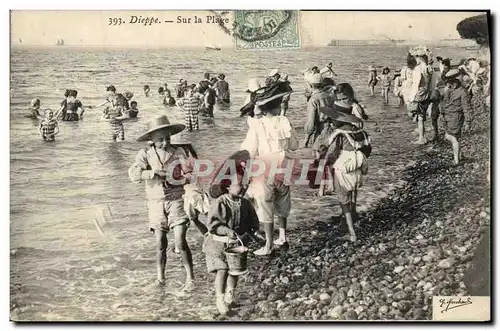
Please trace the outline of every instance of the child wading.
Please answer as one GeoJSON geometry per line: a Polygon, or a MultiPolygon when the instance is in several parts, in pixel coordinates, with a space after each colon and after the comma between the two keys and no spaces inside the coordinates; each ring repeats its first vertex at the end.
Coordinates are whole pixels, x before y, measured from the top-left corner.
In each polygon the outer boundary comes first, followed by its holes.
{"type": "Polygon", "coordinates": [[[215,284],[216,306],[221,315],[225,315],[234,301],[234,294],[238,279],[237,273],[232,272],[229,275],[229,268],[225,254],[225,251],[229,244],[238,243],[238,238],[245,238],[246,234],[252,235],[259,227],[258,217],[251,203],[246,199],[242,197],[244,194],[244,188],[242,184],[243,177],[243,171],[240,165],[237,169],[237,173],[233,174],[230,180],[223,180],[217,185],[221,194],[213,203],[207,219],[208,231],[204,241],[203,250],[206,255],[206,260],[208,272],[212,273],[216,273],[215,280],[215,284]]]}
{"type": "Polygon", "coordinates": [[[103,111],[102,120],[108,121],[110,125],[109,130],[110,128],[110,135],[111,141],[115,142],[119,142],[124,141],[124,130],[123,121],[129,117],[123,113],[124,109],[120,106],[107,106],[103,111]]]}
{"type": "Polygon", "coordinates": [[[276,213],[279,219],[279,237],[274,242],[277,246],[288,245],[286,235],[287,218],[291,208],[291,196],[289,183],[279,176],[270,177],[271,167],[285,168],[292,157],[290,153],[298,148],[299,144],[296,133],[287,117],[278,115],[281,110],[282,98],[292,92],[288,82],[279,82],[266,86],[251,94],[251,101],[240,110],[242,116],[249,114],[248,120],[249,128],[246,137],[241,146],[241,150],[247,150],[251,158],[258,159],[266,164],[266,170],[262,176],[252,178],[247,194],[255,207],[261,223],[263,223],[266,236],[266,246],[254,251],[254,255],[269,255],[273,251],[274,217],[276,213]]]}
{"type": "Polygon", "coordinates": [[[333,172],[333,185],[342,209],[350,233],[340,239],[348,239],[352,242],[357,240],[353,225],[357,217],[356,209],[357,191],[363,184],[363,176],[367,174],[368,168],[367,158],[371,155],[371,145],[369,136],[365,131],[351,123],[358,120],[344,113],[347,112],[336,104],[333,108],[322,108],[321,112],[334,121],[339,122],[340,125],[331,135],[325,145],[328,149],[323,157],[327,160],[327,165],[331,167],[333,172]]]}
{"type": "Polygon", "coordinates": [[[132,101],[130,104],[130,108],[128,112],[128,113],[129,118],[136,118],[139,112],[138,108],[137,107],[137,103],[136,101],[132,101]]]}
{"type": "Polygon", "coordinates": [[[40,99],[36,98],[35,98],[31,100],[30,105],[30,113],[24,116],[31,119],[40,120],[42,119],[42,116],[39,111],[41,106],[41,104],[40,99]]]}
{"type": "Polygon", "coordinates": [[[393,90],[394,94],[398,99],[398,105],[399,107],[403,106],[404,102],[403,93],[403,80],[401,76],[401,70],[396,70],[394,74],[394,79],[393,77],[394,82],[394,86],[393,90]]]}
{"type": "Polygon", "coordinates": [[[460,137],[465,118],[470,115],[472,109],[470,96],[469,95],[458,79],[459,71],[456,69],[451,69],[446,75],[446,81],[447,89],[445,90],[443,99],[441,105],[445,123],[445,138],[451,142],[452,146],[455,165],[459,164],[460,158],[460,146],[458,140],[460,137]]]}
{"type": "Polygon", "coordinates": [[[198,115],[201,102],[200,98],[195,95],[194,92],[195,86],[189,86],[185,92],[185,97],[178,100],[177,105],[184,109],[185,120],[185,124],[189,131],[195,131],[199,130],[199,124],[198,115]]]}
{"type": "Polygon", "coordinates": [[[387,67],[385,67],[382,72],[382,74],[377,78],[381,81],[382,87],[381,91],[381,95],[384,99],[384,103],[389,105],[389,93],[391,85],[390,73],[390,69],[387,67]]]}
{"type": "Polygon", "coordinates": [[[192,256],[186,240],[186,234],[189,224],[189,219],[185,212],[183,196],[185,192],[183,185],[185,179],[189,178],[192,170],[192,160],[182,148],[176,148],[170,145],[170,137],[184,130],[185,126],[181,124],[171,124],[166,116],[160,116],[148,122],[148,130],[137,139],[137,141],[150,141],[150,147],[139,151],[134,162],[128,171],[130,180],[135,183],[145,182],[146,194],[148,202],[149,228],[155,234],[156,240],[157,280],[160,285],[165,284],[165,271],[167,259],[167,233],[173,229],[176,245],[180,251],[187,276],[183,291],[188,291],[194,289],[194,282],[192,256]]]}
{"type": "Polygon", "coordinates": [[[45,119],[43,119],[40,123],[39,129],[39,133],[41,137],[44,141],[55,141],[55,136],[59,133],[59,129],[57,120],[54,118],[54,114],[53,110],[49,109],[45,109],[45,119]]]}
{"type": "Polygon", "coordinates": [[[371,96],[373,96],[375,87],[377,85],[378,81],[376,68],[373,66],[371,66],[367,69],[369,70],[368,85],[370,89],[371,96]]]}

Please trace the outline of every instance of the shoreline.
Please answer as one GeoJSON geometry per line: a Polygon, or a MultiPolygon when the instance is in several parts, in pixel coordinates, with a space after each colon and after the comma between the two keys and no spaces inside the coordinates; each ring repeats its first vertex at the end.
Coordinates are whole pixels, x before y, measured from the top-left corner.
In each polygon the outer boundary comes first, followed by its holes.
{"type": "MultiPolygon", "coordinates": [[[[272,320],[432,320],[432,295],[468,295],[468,291],[463,282],[465,273],[483,233],[489,233],[489,194],[490,186],[487,180],[488,168],[489,133],[486,129],[465,136],[462,140],[464,160],[458,167],[451,166],[451,147],[445,142],[439,143],[429,151],[424,147],[415,163],[406,167],[400,177],[406,182],[367,211],[360,213],[360,224],[357,230],[359,241],[353,244],[339,242],[334,239],[342,234],[339,225],[332,222],[321,222],[290,231],[289,239],[292,247],[289,252],[283,252],[273,260],[250,258],[251,275],[238,291],[258,300],[242,305],[238,313],[240,319],[247,320],[267,319],[272,320]]],[[[489,123],[489,111],[478,116],[476,124],[489,123]]]]}

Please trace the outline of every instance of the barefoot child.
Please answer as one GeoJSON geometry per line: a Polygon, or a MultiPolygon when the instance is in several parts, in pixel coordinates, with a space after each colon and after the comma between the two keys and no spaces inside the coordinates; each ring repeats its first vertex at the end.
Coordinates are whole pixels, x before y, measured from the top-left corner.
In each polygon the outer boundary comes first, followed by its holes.
{"type": "Polygon", "coordinates": [[[382,87],[381,94],[384,99],[384,104],[389,104],[389,93],[391,85],[391,80],[389,75],[391,70],[387,67],[385,67],[382,72],[382,74],[377,79],[381,81],[382,87]]]}
{"type": "Polygon", "coordinates": [[[225,315],[234,301],[234,293],[238,280],[238,276],[229,274],[229,268],[225,254],[225,250],[229,244],[238,242],[238,238],[246,234],[255,232],[259,227],[257,215],[251,203],[246,199],[241,196],[245,193],[242,184],[243,176],[243,172],[240,167],[236,174],[232,174],[231,180],[222,180],[219,186],[225,189],[225,192],[215,200],[209,213],[207,222],[209,232],[205,238],[203,249],[206,255],[206,260],[208,272],[212,273],[216,273],[215,282],[216,307],[221,315],[225,315]]]}
{"type": "Polygon", "coordinates": [[[368,172],[368,164],[367,159],[371,153],[371,146],[370,139],[367,133],[363,130],[349,122],[349,118],[344,115],[345,111],[336,105],[332,108],[322,108],[321,112],[334,121],[339,122],[340,126],[333,133],[328,140],[326,145],[328,149],[325,156],[328,165],[331,166],[333,173],[333,182],[336,193],[350,233],[340,239],[348,239],[354,243],[357,239],[353,225],[357,217],[356,209],[357,191],[363,184],[363,176],[368,172]]]}
{"type": "Polygon", "coordinates": [[[148,130],[137,139],[137,141],[150,141],[150,147],[139,151],[134,162],[128,171],[130,180],[134,183],[145,182],[146,194],[148,202],[149,228],[154,234],[156,238],[156,248],[157,282],[162,286],[165,282],[165,271],[167,259],[167,233],[173,229],[176,245],[180,250],[184,267],[186,271],[186,281],[181,291],[191,291],[194,287],[194,279],[192,257],[186,238],[186,234],[189,224],[189,219],[185,212],[183,196],[185,191],[183,186],[185,179],[189,177],[192,170],[192,163],[185,151],[181,148],[175,148],[170,143],[170,137],[184,130],[185,126],[181,124],[171,124],[166,116],[160,116],[155,118],[148,123],[148,130]]]}
{"type": "Polygon", "coordinates": [[[401,72],[400,70],[396,70],[394,74],[394,79],[393,77],[394,83],[394,94],[398,99],[398,107],[400,107],[404,105],[403,91],[403,80],[401,76],[401,72]]]}
{"type": "Polygon", "coordinates": [[[41,137],[44,141],[55,141],[55,136],[59,133],[59,129],[57,120],[54,118],[54,114],[53,110],[49,109],[45,109],[45,119],[43,119],[40,123],[39,129],[39,133],[41,137]]]}
{"type": "Polygon", "coordinates": [[[374,89],[378,82],[377,73],[377,72],[374,66],[370,66],[369,69],[368,85],[370,89],[371,96],[375,95],[374,94],[374,89]]]}
{"type": "Polygon", "coordinates": [[[458,70],[452,68],[446,75],[446,83],[447,87],[442,102],[441,107],[445,122],[445,138],[452,143],[452,147],[454,159],[454,164],[458,166],[460,159],[460,146],[458,140],[460,137],[465,118],[465,117],[469,115],[472,109],[470,97],[465,88],[461,84],[457,77],[459,74],[458,70]]]}

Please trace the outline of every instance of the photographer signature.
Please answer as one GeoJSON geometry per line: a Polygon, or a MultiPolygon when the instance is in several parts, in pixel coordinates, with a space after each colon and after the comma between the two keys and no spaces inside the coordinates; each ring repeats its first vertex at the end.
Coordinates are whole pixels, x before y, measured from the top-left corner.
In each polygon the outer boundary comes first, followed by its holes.
{"type": "Polygon", "coordinates": [[[442,313],[447,312],[459,307],[473,304],[473,300],[469,297],[468,296],[466,300],[462,300],[462,298],[458,298],[458,299],[454,298],[446,299],[440,299],[439,302],[440,304],[440,308],[446,307],[440,312],[442,313]]]}

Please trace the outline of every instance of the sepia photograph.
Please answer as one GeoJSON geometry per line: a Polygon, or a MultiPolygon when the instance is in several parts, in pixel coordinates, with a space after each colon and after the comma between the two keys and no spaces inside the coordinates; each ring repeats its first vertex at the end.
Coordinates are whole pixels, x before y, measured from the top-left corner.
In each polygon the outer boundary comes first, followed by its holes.
{"type": "Polygon", "coordinates": [[[10,10],[9,125],[10,181],[9,313],[11,322],[291,322],[492,322],[490,215],[492,122],[491,113],[492,11],[484,10],[264,10],[242,9],[212,10],[10,10]]]}

